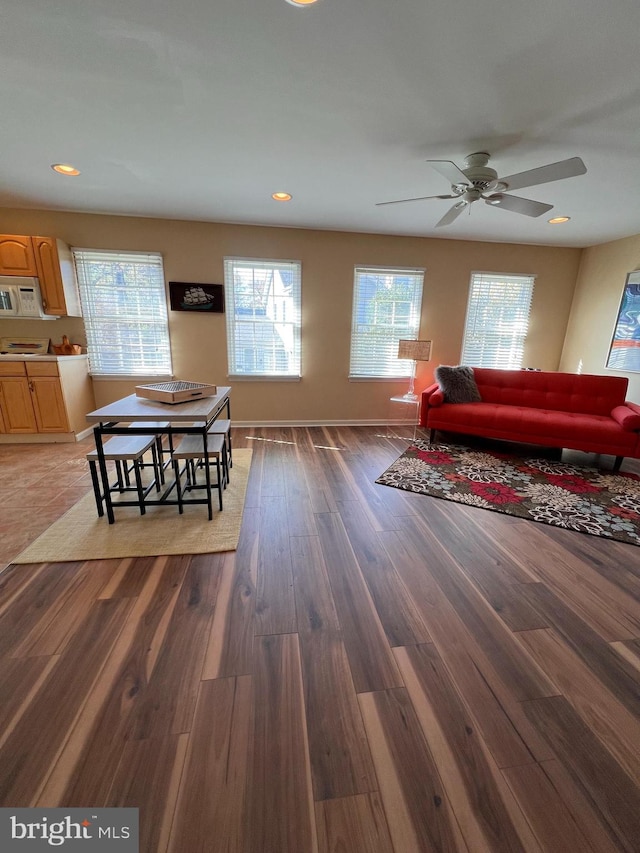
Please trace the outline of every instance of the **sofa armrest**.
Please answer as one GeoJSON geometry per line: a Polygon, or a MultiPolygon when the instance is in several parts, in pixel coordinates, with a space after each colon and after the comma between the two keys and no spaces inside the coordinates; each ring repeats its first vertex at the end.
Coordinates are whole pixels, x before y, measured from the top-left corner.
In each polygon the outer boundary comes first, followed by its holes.
{"type": "Polygon", "coordinates": [[[638,414],[640,414],[640,405],[637,404],[630,401],[625,401],[624,405],[632,410],[638,414]]]}
{"type": "Polygon", "coordinates": [[[439,386],[438,383],[434,383],[422,392],[422,399],[426,402],[429,407],[433,407],[441,405],[444,401],[444,395],[439,386]]]}
{"type": "Polygon", "coordinates": [[[611,413],[611,417],[618,422],[625,431],[636,431],[640,430],[640,406],[628,402],[623,405],[615,406],[611,413]]]}
{"type": "Polygon", "coordinates": [[[429,408],[440,406],[444,401],[444,396],[437,382],[422,391],[421,396],[420,415],[419,422],[422,427],[427,426],[427,415],[429,408]]]}

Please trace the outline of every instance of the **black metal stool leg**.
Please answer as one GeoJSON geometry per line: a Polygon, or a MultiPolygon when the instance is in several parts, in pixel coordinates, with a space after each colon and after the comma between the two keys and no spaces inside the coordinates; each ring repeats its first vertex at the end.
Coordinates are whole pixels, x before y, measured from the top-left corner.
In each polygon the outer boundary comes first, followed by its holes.
{"type": "Polygon", "coordinates": [[[163,484],[165,483],[164,474],[164,457],[163,438],[161,434],[157,434],[156,439],[155,449],[159,467],[159,482],[163,484]]]}
{"type": "MultiPolygon", "coordinates": [[[[176,459],[173,460],[174,473],[176,485],[176,491],[178,503],[179,514],[183,514],[183,506],[182,497],[183,497],[180,478],[179,463],[180,462],[176,459]]],[[[185,469],[186,472],[186,466],[185,469]]]]}
{"type": "Polygon", "coordinates": [[[96,465],[94,461],[89,462],[90,471],[95,497],[98,516],[102,517],[104,516],[103,501],[96,465]]]}
{"type": "Polygon", "coordinates": [[[141,476],[140,460],[137,459],[133,461],[133,466],[140,509],[140,514],[143,515],[146,513],[146,508],[144,502],[144,493],[141,476]]]}
{"type": "Polygon", "coordinates": [[[153,466],[156,491],[160,493],[160,484],[164,481],[163,476],[161,480],[162,467],[159,463],[157,445],[155,444],[151,446],[152,458],[152,462],[153,466]]]}

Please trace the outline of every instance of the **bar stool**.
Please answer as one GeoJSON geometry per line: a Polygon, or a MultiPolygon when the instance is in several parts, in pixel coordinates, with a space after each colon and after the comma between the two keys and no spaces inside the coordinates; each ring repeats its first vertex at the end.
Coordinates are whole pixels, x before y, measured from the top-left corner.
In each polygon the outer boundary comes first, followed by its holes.
{"type": "Polygon", "coordinates": [[[223,490],[226,486],[227,467],[226,462],[226,446],[223,434],[214,434],[207,437],[207,452],[205,456],[202,435],[190,434],[185,436],[171,454],[173,464],[178,502],[179,511],[182,515],[184,504],[195,503],[206,503],[208,508],[209,520],[213,518],[211,496],[211,489],[215,488],[218,492],[219,508],[223,510],[223,490]],[[205,489],[207,498],[201,499],[184,499],[185,493],[197,489],[205,489]],[[196,471],[201,461],[205,471],[205,485],[197,484],[196,471]],[[211,479],[210,467],[214,460],[216,467],[216,482],[212,484],[211,479]],[[180,478],[184,473],[185,481],[184,487],[180,478]],[[185,464],[180,471],[180,464],[182,460],[185,464]]]}
{"type": "Polygon", "coordinates": [[[232,442],[230,429],[231,427],[231,419],[219,419],[214,421],[208,431],[208,435],[220,434],[224,434],[226,443],[227,463],[227,481],[229,478],[229,470],[232,466],[232,442]]]}
{"type": "Polygon", "coordinates": [[[116,469],[116,482],[112,485],[107,481],[101,487],[97,469],[98,453],[96,449],[86,455],[89,464],[98,515],[102,517],[104,513],[103,505],[106,491],[122,493],[126,491],[136,491],[138,498],[138,503],[142,516],[146,512],[144,499],[153,486],[159,491],[160,471],[155,436],[147,435],[125,435],[111,437],[103,446],[104,461],[114,461],[116,469]],[[143,455],[151,449],[155,479],[145,488],[142,483],[141,472],[143,455]],[[136,486],[131,485],[129,474],[133,470],[136,486]]]}
{"type": "MultiPolygon", "coordinates": [[[[156,448],[158,456],[160,476],[160,481],[163,485],[165,481],[164,474],[164,450],[161,433],[155,435],[156,448]]],[[[137,428],[142,428],[146,427],[154,430],[169,428],[169,423],[165,421],[153,421],[151,422],[134,422],[129,424],[130,427],[137,428]]]]}

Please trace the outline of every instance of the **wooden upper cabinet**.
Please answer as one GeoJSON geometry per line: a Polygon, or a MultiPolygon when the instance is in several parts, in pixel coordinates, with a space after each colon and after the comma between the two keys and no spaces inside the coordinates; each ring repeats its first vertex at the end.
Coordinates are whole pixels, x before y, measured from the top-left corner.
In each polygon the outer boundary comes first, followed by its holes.
{"type": "Polygon", "coordinates": [[[36,236],[31,238],[35,258],[36,268],[42,296],[44,309],[47,314],[62,316],[81,316],[81,311],[76,276],[71,252],[68,246],[61,241],[53,238],[36,236]]]}
{"type": "Polygon", "coordinates": [[[63,316],[67,313],[56,242],[50,237],[32,237],[37,268],[37,275],[39,280],[44,309],[47,314],[63,316]]]}
{"type": "Polygon", "coordinates": [[[55,316],[81,316],[82,314],[74,262],[70,248],[61,240],[49,237],[10,235],[0,235],[0,275],[15,276],[38,277],[45,313],[55,316]]]}
{"type": "Polygon", "coordinates": [[[0,275],[7,275],[32,277],[38,275],[32,239],[30,236],[10,235],[0,235],[0,275]]]}

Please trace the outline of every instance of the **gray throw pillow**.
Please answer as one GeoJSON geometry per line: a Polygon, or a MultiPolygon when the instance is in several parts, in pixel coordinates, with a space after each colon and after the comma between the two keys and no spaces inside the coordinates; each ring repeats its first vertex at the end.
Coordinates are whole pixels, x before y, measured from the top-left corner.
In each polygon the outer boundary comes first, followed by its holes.
{"type": "Polygon", "coordinates": [[[440,365],[435,370],[434,374],[440,388],[443,393],[445,402],[456,403],[478,402],[482,399],[474,378],[473,368],[462,365],[453,367],[440,365]]]}

